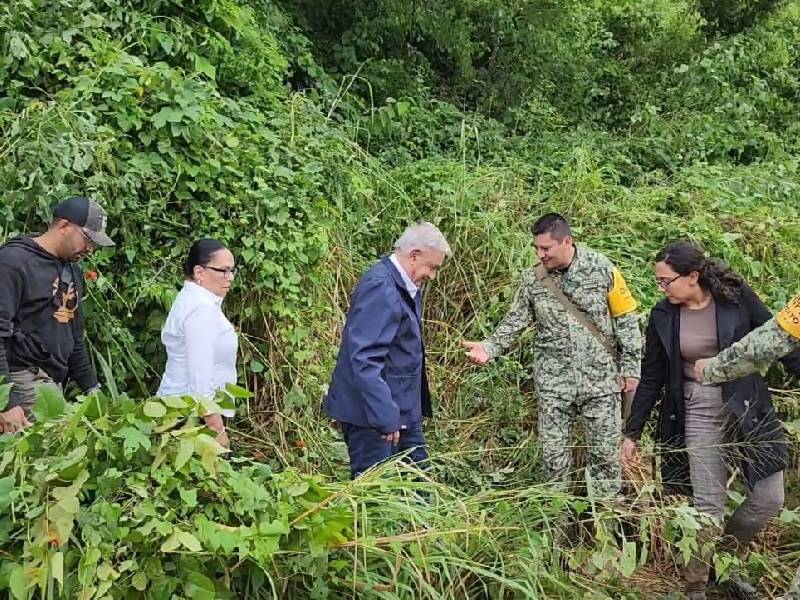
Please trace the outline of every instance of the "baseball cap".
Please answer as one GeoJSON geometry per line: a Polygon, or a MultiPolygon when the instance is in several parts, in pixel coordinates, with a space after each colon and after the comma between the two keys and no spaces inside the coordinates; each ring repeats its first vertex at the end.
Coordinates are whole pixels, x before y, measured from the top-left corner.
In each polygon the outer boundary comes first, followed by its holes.
{"type": "Polygon", "coordinates": [[[53,218],[65,220],[82,228],[83,232],[99,247],[112,247],[116,245],[106,233],[107,215],[100,205],[86,197],[80,196],[73,196],[59,203],[53,210],[53,218]]]}

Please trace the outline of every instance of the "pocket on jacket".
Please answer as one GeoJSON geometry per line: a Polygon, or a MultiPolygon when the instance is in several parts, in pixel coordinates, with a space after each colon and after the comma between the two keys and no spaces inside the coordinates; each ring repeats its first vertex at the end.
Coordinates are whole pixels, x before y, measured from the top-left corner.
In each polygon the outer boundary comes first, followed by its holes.
{"type": "Polygon", "coordinates": [[[412,366],[401,368],[397,368],[385,367],[383,373],[384,379],[395,378],[420,376],[422,367],[422,363],[420,362],[412,366]]]}
{"type": "Polygon", "coordinates": [[[421,402],[421,375],[419,372],[414,374],[385,374],[385,380],[390,389],[393,398],[402,412],[413,410],[415,401],[417,403],[421,402]]]}

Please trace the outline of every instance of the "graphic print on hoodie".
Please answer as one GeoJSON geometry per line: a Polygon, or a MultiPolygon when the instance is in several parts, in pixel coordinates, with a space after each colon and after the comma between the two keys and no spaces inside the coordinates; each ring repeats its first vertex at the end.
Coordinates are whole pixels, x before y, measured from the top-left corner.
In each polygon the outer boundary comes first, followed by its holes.
{"type": "Polygon", "coordinates": [[[97,384],[96,376],[90,364],[84,341],[84,328],[80,307],[84,290],[84,281],[79,268],[74,263],[62,261],[39,246],[31,237],[23,236],[10,241],[0,249],[0,355],[0,376],[27,368],[42,368],[56,383],[66,383],[68,379],[74,381],[85,391],[97,384]]]}

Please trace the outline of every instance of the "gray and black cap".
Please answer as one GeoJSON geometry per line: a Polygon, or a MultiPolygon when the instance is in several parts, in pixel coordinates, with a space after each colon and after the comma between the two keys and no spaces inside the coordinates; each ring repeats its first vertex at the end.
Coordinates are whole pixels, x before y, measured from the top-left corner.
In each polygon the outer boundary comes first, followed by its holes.
{"type": "Polygon", "coordinates": [[[59,203],[53,210],[53,219],[63,219],[82,228],[83,232],[99,247],[113,247],[117,244],[106,234],[107,215],[100,205],[86,197],[80,196],[73,196],[59,203]]]}

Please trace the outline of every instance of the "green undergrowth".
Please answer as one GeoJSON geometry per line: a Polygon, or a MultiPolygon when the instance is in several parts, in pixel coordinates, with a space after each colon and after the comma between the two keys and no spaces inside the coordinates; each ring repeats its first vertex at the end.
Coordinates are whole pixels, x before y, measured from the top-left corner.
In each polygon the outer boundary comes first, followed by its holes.
{"type": "MultiPolygon", "coordinates": [[[[84,268],[95,271],[84,307],[93,359],[114,394],[63,406],[19,439],[4,438],[0,583],[45,594],[224,595],[259,597],[407,597],[420,588],[431,598],[565,597],[656,597],[676,588],[680,534],[693,522],[678,505],[660,497],[652,472],[643,479],[649,524],[625,525],[629,508],[597,508],[541,487],[529,333],[508,355],[482,370],[467,365],[459,342],[491,332],[511,301],[520,273],[535,260],[528,227],[544,212],[560,211],[571,217],[578,242],[606,253],[622,270],[641,306],[641,324],[660,295],[652,279],[652,258],[668,240],[691,238],[741,272],[770,308],[777,309],[796,292],[800,276],[800,67],[800,2],[763,0],[529,1],[444,0],[434,3],[352,0],[20,0],[0,5],[0,238],[42,229],[55,202],[70,193],[90,194],[106,206],[117,249],[94,254],[84,268]],[[434,221],[450,240],[455,255],[425,291],[425,337],[436,415],[425,427],[434,463],[425,475],[388,466],[363,481],[348,484],[345,446],[321,411],[353,285],[362,271],[388,250],[405,225],[420,219],[434,221]],[[232,425],[235,453],[223,458],[196,422],[196,403],[158,408],[150,399],[166,359],[158,334],[182,280],[180,265],[192,241],[209,235],[230,245],[242,270],[223,307],[240,334],[239,381],[250,391],[232,425]],[[586,518],[580,543],[563,556],[552,552],[550,528],[567,505],[586,518]]],[[[794,513],[787,511],[763,535],[745,567],[768,595],[785,586],[798,560],[794,513]]],[[[798,431],[796,383],[778,367],[768,373],[791,436],[798,431]]],[[[787,507],[796,507],[798,454],[787,474],[787,507]]]]}
{"type": "MultiPolygon", "coordinates": [[[[636,497],[627,502],[578,499],[543,485],[465,492],[436,480],[451,459],[435,455],[429,471],[414,470],[401,461],[388,463],[350,483],[288,469],[279,470],[219,447],[198,416],[221,409],[213,400],[184,397],[136,400],[112,391],[67,402],[57,392],[42,391],[34,407],[35,424],[19,436],[0,436],[0,589],[7,589],[13,598],[283,598],[287,597],[556,598],[636,597],[630,578],[656,554],[678,557],[697,549],[697,530],[705,522],[684,503],[655,505],[653,485],[639,486],[636,497]]],[[[722,576],[730,569],[732,558],[706,550],[722,576]]],[[[233,386],[230,390],[241,401],[248,393],[233,386]]],[[[800,520],[793,512],[782,517],[787,524],[800,520]]]]}

